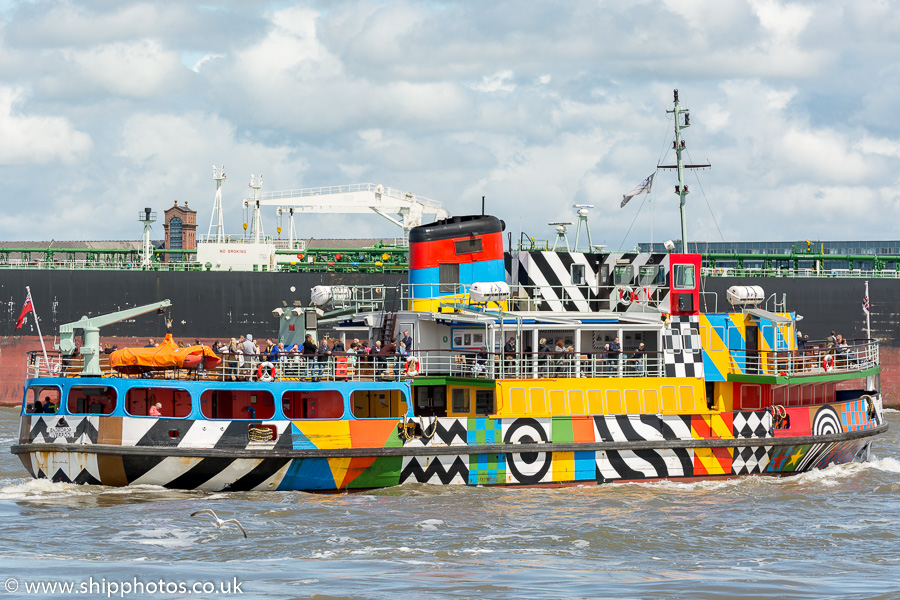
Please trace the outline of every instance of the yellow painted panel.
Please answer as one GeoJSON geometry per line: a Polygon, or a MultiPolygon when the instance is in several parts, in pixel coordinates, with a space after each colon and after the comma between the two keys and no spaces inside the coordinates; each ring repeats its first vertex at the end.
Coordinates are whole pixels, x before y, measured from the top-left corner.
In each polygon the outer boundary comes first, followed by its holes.
{"type": "Polygon", "coordinates": [[[725,334],[725,329],[721,327],[717,328],[711,325],[706,315],[700,314],[701,329],[704,326],[708,327],[708,343],[704,342],[704,347],[706,354],[710,359],[718,371],[724,375],[731,371],[731,355],[726,346],[723,337],[725,334]]]}
{"type": "Polygon", "coordinates": [[[574,465],[574,452],[554,452],[552,458],[553,480],[558,482],[561,481],[574,481],[575,470],[574,465]]]}
{"type": "Polygon", "coordinates": [[[618,390],[608,390],[606,393],[607,406],[608,414],[624,414],[620,391],[618,390]]]}
{"type": "Polygon", "coordinates": [[[320,449],[324,449],[347,448],[351,447],[351,441],[349,427],[349,421],[343,420],[336,420],[334,421],[292,421],[302,434],[308,438],[310,442],[320,449]]]}
{"type": "Polygon", "coordinates": [[[624,392],[626,411],[627,414],[639,414],[643,413],[642,405],[639,391],[635,389],[628,389],[624,392]]]}
{"type": "Polygon", "coordinates": [[[695,412],[696,408],[694,391],[693,387],[683,385],[679,387],[680,405],[681,411],[688,413],[695,412]]]}
{"type": "Polygon", "coordinates": [[[675,391],[675,387],[670,385],[665,386],[661,386],[661,391],[663,410],[665,412],[677,412],[679,409],[679,405],[675,391]]]}
{"type": "Polygon", "coordinates": [[[498,381],[497,396],[502,399],[497,410],[497,418],[527,415],[540,416],[623,414],[656,413],[681,414],[693,412],[703,414],[710,413],[704,401],[705,391],[704,383],[702,379],[664,378],[606,378],[600,379],[578,378],[512,381],[508,380],[498,381]],[[679,395],[684,399],[679,402],[679,395]]]}
{"type": "Polygon", "coordinates": [[[571,414],[568,410],[564,391],[560,390],[549,390],[550,404],[550,413],[556,415],[571,414]]]}
{"type": "Polygon", "coordinates": [[[599,390],[588,390],[588,405],[589,413],[593,415],[605,414],[605,408],[603,402],[603,393],[599,390]]]}
{"type": "Polygon", "coordinates": [[[587,415],[584,399],[584,393],[580,390],[569,391],[569,406],[571,415],[587,415]]]}
{"type": "Polygon", "coordinates": [[[512,388],[510,391],[509,412],[513,414],[522,414],[527,413],[527,405],[525,391],[523,388],[512,388]]]}
{"type": "Polygon", "coordinates": [[[543,387],[533,387],[530,389],[531,413],[534,415],[545,415],[547,412],[546,402],[543,387]]]}

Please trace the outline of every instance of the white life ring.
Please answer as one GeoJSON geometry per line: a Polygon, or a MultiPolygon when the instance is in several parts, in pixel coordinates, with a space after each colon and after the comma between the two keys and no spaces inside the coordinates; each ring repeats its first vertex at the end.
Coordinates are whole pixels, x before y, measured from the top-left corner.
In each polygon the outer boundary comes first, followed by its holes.
{"type": "Polygon", "coordinates": [[[264,382],[269,382],[273,381],[277,373],[277,369],[273,363],[266,361],[267,362],[260,363],[257,372],[257,380],[264,382]]]}
{"type": "Polygon", "coordinates": [[[618,294],[618,303],[627,306],[631,304],[633,295],[633,289],[629,286],[621,286],[617,288],[618,294]]]}
{"type": "Polygon", "coordinates": [[[405,372],[407,376],[415,376],[419,374],[420,370],[420,362],[418,358],[414,356],[410,356],[407,360],[405,367],[405,372]]]}
{"type": "Polygon", "coordinates": [[[823,367],[826,372],[830,372],[834,367],[834,356],[830,354],[826,354],[823,360],[823,367]]]}

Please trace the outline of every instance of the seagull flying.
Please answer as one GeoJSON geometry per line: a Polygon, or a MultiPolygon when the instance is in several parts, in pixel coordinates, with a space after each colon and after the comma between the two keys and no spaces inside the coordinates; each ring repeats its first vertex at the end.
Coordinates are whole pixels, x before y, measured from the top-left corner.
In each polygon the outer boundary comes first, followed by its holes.
{"type": "Polygon", "coordinates": [[[248,537],[246,532],[240,523],[235,519],[230,519],[224,520],[218,517],[215,512],[210,509],[203,509],[190,514],[191,517],[206,513],[210,515],[215,519],[214,523],[217,528],[222,528],[224,525],[231,524],[235,525],[241,532],[246,539],[248,537]]]}

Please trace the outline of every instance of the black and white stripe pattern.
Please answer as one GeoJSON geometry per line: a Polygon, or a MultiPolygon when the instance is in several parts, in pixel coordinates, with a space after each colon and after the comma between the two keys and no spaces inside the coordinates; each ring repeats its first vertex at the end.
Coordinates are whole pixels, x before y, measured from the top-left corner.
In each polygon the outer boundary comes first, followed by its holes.
{"type": "Polygon", "coordinates": [[[602,254],[574,252],[523,251],[512,254],[505,262],[508,281],[515,285],[532,286],[537,289],[529,292],[538,302],[537,310],[563,312],[584,312],[611,311],[619,312],[644,311],[649,303],[668,312],[668,254],[606,253],[602,254]],[[652,282],[641,282],[641,268],[650,265],[660,268],[664,278],[653,278],[652,282]],[[577,287],[572,281],[572,265],[583,265],[585,282],[577,287]],[[622,301],[619,290],[633,289],[639,301],[632,302],[630,297],[622,301]],[[618,267],[620,277],[615,276],[618,267]]]}

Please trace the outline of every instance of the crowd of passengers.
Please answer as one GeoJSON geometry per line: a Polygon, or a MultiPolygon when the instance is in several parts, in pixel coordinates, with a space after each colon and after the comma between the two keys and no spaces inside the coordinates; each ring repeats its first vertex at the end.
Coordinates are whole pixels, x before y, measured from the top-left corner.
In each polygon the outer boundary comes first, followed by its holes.
{"type": "Polygon", "coordinates": [[[230,343],[216,342],[212,349],[224,359],[227,380],[234,381],[258,374],[254,371],[263,363],[269,363],[276,367],[294,367],[302,376],[319,379],[325,375],[327,363],[331,357],[342,358],[351,365],[360,359],[371,365],[372,375],[383,375],[391,373],[411,352],[413,341],[408,331],[403,331],[401,336],[384,344],[378,339],[372,344],[367,340],[354,339],[347,347],[341,339],[324,336],[317,342],[311,334],[307,334],[303,343],[289,345],[268,338],[262,346],[250,334],[231,339],[230,343]]]}

